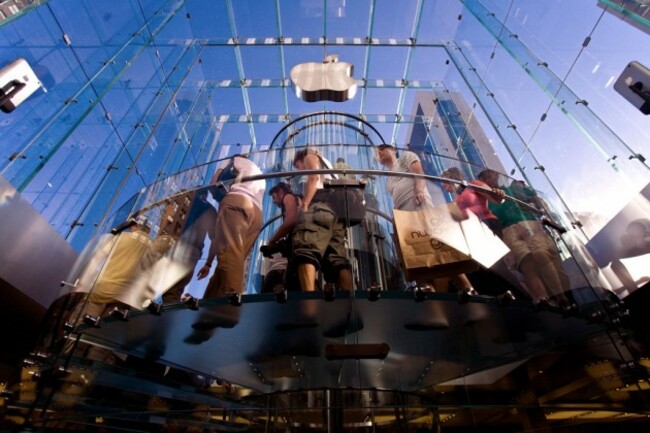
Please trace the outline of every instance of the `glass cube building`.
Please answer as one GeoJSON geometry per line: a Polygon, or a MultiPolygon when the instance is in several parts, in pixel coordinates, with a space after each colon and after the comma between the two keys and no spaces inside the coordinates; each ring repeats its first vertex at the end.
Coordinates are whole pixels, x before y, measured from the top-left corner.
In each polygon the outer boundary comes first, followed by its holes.
{"type": "Polygon", "coordinates": [[[110,2],[69,0],[0,1],[0,176],[1,188],[0,307],[5,333],[0,354],[0,428],[10,431],[209,431],[292,432],[642,431],[650,416],[647,310],[650,273],[650,70],[648,1],[612,0],[114,0],[110,2]],[[298,193],[306,189],[311,175],[333,178],[323,189],[361,196],[364,214],[358,222],[341,216],[352,287],[342,291],[328,268],[317,266],[316,291],[303,291],[288,270],[278,290],[262,290],[274,264],[260,250],[281,226],[282,216],[269,191],[282,181],[298,193]],[[260,167],[259,174],[225,181],[225,187],[263,182],[262,227],[244,260],[244,285],[227,296],[203,298],[208,280],[197,277],[219,235],[212,221],[200,230],[198,208],[220,215],[214,175],[238,154],[260,167]],[[476,213],[457,212],[464,192],[474,192],[493,207],[509,205],[528,214],[539,230],[534,241],[505,234],[494,235],[476,213]],[[424,185],[433,207],[409,212],[399,205],[392,184],[406,181],[424,185]],[[298,174],[294,158],[307,149],[330,161],[311,174],[298,174]],[[89,310],[107,280],[118,272],[125,281],[99,311],[89,310]],[[397,172],[380,155],[415,156],[419,171],[397,172]],[[462,295],[463,274],[479,294],[462,295]],[[487,171],[495,175],[495,184],[476,183],[487,171]],[[185,295],[169,301],[164,294],[172,287],[185,295]],[[308,64],[310,73],[295,78],[295,67],[308,64]],[[550,257],[536,259],[540,242],[550,257]],[[439,249],[453,250],[444,263],[439,249]]]}

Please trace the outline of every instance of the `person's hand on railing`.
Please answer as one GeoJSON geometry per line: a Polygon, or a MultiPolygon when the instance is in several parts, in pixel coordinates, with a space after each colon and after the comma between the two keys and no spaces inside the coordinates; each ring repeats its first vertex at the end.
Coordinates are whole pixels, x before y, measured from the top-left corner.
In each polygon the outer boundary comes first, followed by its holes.
{"type": "Polygon", "coordinates": [[[505,199],[505,193],[502,189],[498,188],[492,188],[492,191],[490,195],[490,199],[497,203],[503,203],[505,199]]]}

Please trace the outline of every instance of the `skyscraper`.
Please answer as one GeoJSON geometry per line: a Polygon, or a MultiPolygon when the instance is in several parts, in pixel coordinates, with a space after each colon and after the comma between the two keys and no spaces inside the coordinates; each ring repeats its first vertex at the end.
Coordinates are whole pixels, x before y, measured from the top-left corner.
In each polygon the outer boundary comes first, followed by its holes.
{"type": "Polygon", "coordinates": [[[505,170],[490,141],[461,93],[455,92],[417,92],[412,112],[416,120],[411,125],[407,137],[407,142],[411,150],[424,152],[423,163],[435,172],[440,173],[446,168],[459,162],[467,177],[474,178],[486,166],[503,173],[505,170]]]}

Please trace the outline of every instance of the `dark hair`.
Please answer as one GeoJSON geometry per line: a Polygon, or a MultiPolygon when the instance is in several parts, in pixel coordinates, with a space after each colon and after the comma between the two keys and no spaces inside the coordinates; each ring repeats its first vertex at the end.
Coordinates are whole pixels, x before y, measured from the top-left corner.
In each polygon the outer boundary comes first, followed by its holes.
{"type": "Polygon", "coordinates": [[[379,149],[389,148],[394,151],[395,151],[396,158],[397,157],[399,157],[399,153],[396,147],[390,144],[384,143],[383,143],[376,146],[378,150],[379,149]]]}
{"type": "Polygon", "coordinates": [[[305,148],[296,152],[293,159],[293,165],[294,165],[299,161],[303,161],[305,157],[306,157],[308,153],[308,149],[305,148]]]}
{"type": "Polygon", "coordinates": [[[483,180],[483,178],[487,175],[491,173],[496,173],[494,170],[490,169],[485,169],[478,173],[477,177],[479,180],[483,180]]]}
{"type": "Polygon", "coordinates": [[[272,187],[269,192],[268,195],[270,196],[275,193],[282,191],[286,194],[291,193],[291,186],[288,184],[284,182],[279,182],[279,183],[272,187]]]}
{"type": "Polygon", "coordinates": [[[443,172],[441,176],[460,181],[466,180],[462,172],[459,168],[455,167],[451,167],[443,172]]]}
{"type": "Polygon", "coordinates": [[[295,166],[296,162],[303,161],[307,156],[311,154],[317,155],[321,154],[318,151],[311,148],[305,148],[296,152],[293,159],[293,165],[295,166]]]}

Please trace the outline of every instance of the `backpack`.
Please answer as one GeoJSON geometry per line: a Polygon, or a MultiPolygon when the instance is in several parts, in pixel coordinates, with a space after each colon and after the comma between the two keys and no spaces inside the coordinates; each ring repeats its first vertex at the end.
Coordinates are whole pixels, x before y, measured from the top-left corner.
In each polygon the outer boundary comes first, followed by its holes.
{"type": "MultiPolygon", "coordinates": [[[[339,179],[336,174],[331,174],[332,179],[325,179],[323,183],[326,196],[326,202],[340,221],[344,222],[350,226],[358,225],[365,219],[366,211],[366,206],[363,191],[365,187],[365,183],[355,179],[339,179]]],[[[321,168],[326,169],[331,169],[322,158],[319,154],[318,156],[321,163],[321,168]]]]}
{"type": "Polygon", "coordinates": [[[230,191],[232,184],[232,180],[236,179],[239,174],[239,172],[235,166],[234,162],[234,158],[232,158],[229,163],[229,164],[224,167],[217,178],[215,184],[209,189],[215,201],[220,202],[230,191]]]}

